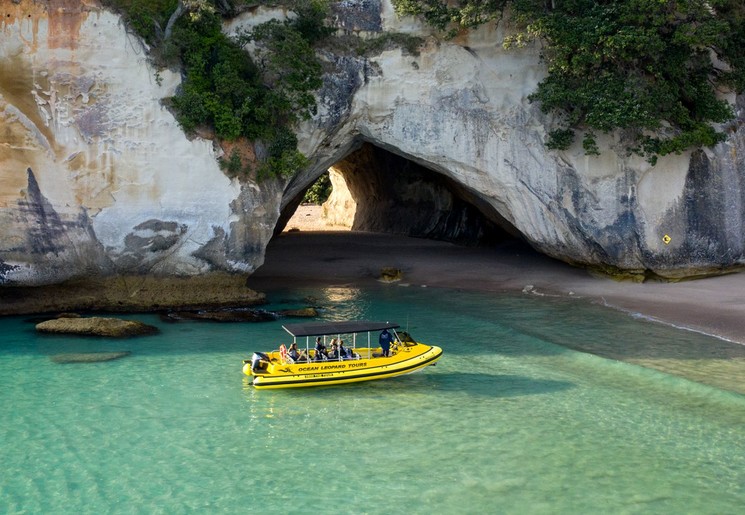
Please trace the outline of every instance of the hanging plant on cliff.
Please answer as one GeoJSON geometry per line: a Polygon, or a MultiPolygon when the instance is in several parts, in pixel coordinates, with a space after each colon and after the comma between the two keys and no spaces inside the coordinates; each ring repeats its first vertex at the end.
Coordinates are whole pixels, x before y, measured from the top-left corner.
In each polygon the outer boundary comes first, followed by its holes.
{"type": "MultiPolygon", "coordinates": [[[[218,138],[229,141],[244,137],[257,143],[257,155],[260,162],[256,168],[259,176],[287,176],[306,165],[307,160],[297,149],[297,140],[291,128],[297,121],[311,117],[316,108],[314,92],[321,84],[321,67],[311,45],[329,33],[323,25],[326,11],[323,2],[303,0],[295,4],[296,16],[286,22],[272,21],[260,25],[246,35],[234,40],[223,34],[221,15],[233,12],[233,3],[226,0],[159,0],[152,2],[141,0],[108,0],[128,12],[129,19],[148,20],[137,23],[137,27],[155,26],[150,40],[160,45],[157,53],[165,62],[176,63],[183,69],[184,80],[177,93],[170,101],[177,119],[186,132],[193,132],[200,127],[211,127],[218,138]],[[258,67],[242,46],[251,39],[260,46],[260,62],[258,67]]],[[[232,162],[228,170],[247,169],[232,162]]]]}
{"type": "Polygon", "coordinates": [[[271,116],[282,108],[277,108],[272,93],[263,83],[260,72],[248,55],[222,32],[220,16],[208,10],[203,10],[196,16],[183,16],[175,23],[169,43],[172,52],[177,54],[184,72],[184,79],[178,92],[171,100],[177,119],[186,132],[193,132],[200,126],[212,127],[217,137],[224,140],[234,140],[240,137],[256,140],[271,141],[281,126],[280,116],[271,116]],[[275,106],[272,110],[266,106],[275,106]]]}
{"type": "Polygon", "coordinates": [[[741,0],[619,0],[601,1],[579,0],[556,1],[530,0],[448,3],[437,0],[394,0],[398,14],[421,14],[440,29],[454,25],[466,27],[499,17],[508,4],[514,17],[524,28],[523,32],[506,39],[505,46],[520,45],[532,39],[539,39],[545,44],[542,56],[548,67],[548,74],[529,99],[540,103],[542,111],[560,115],[561,127],[551,133],[547,144],[549,148],[566,149],[573,143],[576,128],[585,131],[583,146],[588,154],[598,153],[594,134],[622,130],[631,151],[644,156],[654,163],[658,156],[704,146],[713,146],[726,136],[716,125],[733,119],[734,113],[729,103],[719,97],[720,92],[745,90],[745,9],[741,0]]]}
{"type": "Polygon", "coordinates": [[[323,25],[328,11],[326,3],[320,0],[297,0],[293,6],[295,16],[281,21],[276,19],[257,25],[251,30],[240,33],[236,38],[236,43],[242,47],[249,43],[255,43],[257,63],[266,93],[261,110],[272,130],[270,135],[266,161],[259,169],[259,175],[270,173],[289,175],[307,164],[307,159],[297,149],[297,138],[290,128],[301,120],[307,120],[317,113],[315,91],[322,86],[322,66],[312,46],[331,34],[333,30],[323,25]]]}
{"type": "MultiPolygon", "coordinates": [[[[245,31],[238,36],[236,40],[241,47],[252,42],[256,45],[256,53],[257,65],[261,71],[263,83],[270,92],[274,113],[284,118],[278,123],[293,123],[301,119],[308,119],[316,113],[316,103],[314,93],[322,84],[322,69],[320,61],[316,56],[312,44],[319,36],[317,32],[306,28],[309,23],[307,16],[298,15],[294,18],[281,21],[275,19],[258,25],[249,31],[245,31]],[[306,29],[306,34],[300,29],[306,29]]],[[[322,17],[317,23],[322,23],[322,17]]]]}
{"type": "Polygon", "coordinates": [[[194,17],[198,17],[205,11],[227,15],[233,12],[234,8],[229,0],[102,0],[103,5],[111,8],[118,12],[127,22],[128,26],[149,45],[154,48],[161,47],[165,41],[169,39],[176,21],[185,14],[194,17]]]}

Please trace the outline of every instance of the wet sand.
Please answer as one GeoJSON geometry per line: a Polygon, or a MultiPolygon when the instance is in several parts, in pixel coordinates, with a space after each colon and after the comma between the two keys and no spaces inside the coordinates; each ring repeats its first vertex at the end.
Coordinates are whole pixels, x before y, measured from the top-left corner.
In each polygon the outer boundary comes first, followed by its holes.
{"type": "Polygon", "coordinates": [[[263,291],[289,286],[328,285],[360,286],[377,284],[382,267],[393,267],[402,270],[402,279],[389,287],[442,287],[477,291],[500,292],[517,291],[529,295],[554,295],[583,299],[641,315],[669,324],[718,336],[733,341],[745,344],[745,273],[674,283],[647,282],[642,284],[615,281],[605,277],[596,277],[585,271],[547,257],[518,242],[511,242],[494,249],[460,247],[447,243],[406,237],[344,231],[301,231],[287,232],[274,238],[267,249],[265,264],[248,279],[248,287],[263,291]]]}

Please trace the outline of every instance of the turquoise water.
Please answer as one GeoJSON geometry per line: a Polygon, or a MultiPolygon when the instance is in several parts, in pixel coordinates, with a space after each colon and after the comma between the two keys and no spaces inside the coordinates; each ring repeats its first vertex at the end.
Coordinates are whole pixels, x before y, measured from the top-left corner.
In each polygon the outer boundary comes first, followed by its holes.
{"type": "Polygon", "coordinates": [[[476,294],[418,288],[387,287],[378,290],[316,289],[272,294],[276,308],[322,305],[325,319],[362,318],[396,320],[420,340],[442,346],[446,354],[437,366],[397,379],[353,385],[289,391],[254,391],[241,374],[241,360],[287,340],[279,322],[253,324],[161,323],[155,314],[133,317],[161,327],[160,335],[120,341],[37,335],[31,323],[19,318],[0,319],[3,338],[0,347],[0,512],[5,513],[547,513],[739,513],[745,505],[745,401],[741,347],[576,301],[476,294]],[[57,353],[130,350],[133,354],[120,360],[93,364],[56,364],[49,358],[57,353]]]}

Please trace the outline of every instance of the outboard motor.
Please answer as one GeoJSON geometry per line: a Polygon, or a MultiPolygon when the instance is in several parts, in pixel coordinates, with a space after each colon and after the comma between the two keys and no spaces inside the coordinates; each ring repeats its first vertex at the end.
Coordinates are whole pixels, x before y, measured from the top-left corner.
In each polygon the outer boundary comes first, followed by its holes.
{"type": "Polygon", "coordinates": [[[271,359],[265,354],[260,352],[256,352],[252,354],[251,363],[251,368],[252,372],[256,373],[266,369],[266,365],[262,366],[262,361],[268,363],[271,359]]]}

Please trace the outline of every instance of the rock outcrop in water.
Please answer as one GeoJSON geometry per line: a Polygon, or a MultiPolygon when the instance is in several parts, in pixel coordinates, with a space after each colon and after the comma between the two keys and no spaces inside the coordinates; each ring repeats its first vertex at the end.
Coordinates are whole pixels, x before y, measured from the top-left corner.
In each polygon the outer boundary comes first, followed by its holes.
{"type": "Polygon", "coordinates": [[[39,332],[61,334],[71,334],[91,336],[101,336],[119,338],[154,334],[158,332],[157,328],[139,321],[99,317],[77,317],[73,318],[58,318],[42,322],[36,325],[36,330],[39,332]]]}
{"type": "MultiPolygon", "coordinates": [[[[498,228],[523,238],[540,251],[570,263],[635,274],[653,274],[674,278],[724,270],[743,265],[745,248],[745,152],[743,98],[731,96],[739,118],[728,128],[729,138],[717,147],[661,158],[655,167],[625,151],[621,135],[606,135],[601,156],[585,156],[579,144],[565,152],[547,150],[544,144],[553,121],[526,99],[545,73],[537,46],[503,51],[500,40],[511,30],[507,21],[442,41],[414,19],[397,19],[387,1],[341,2],[333,5],[335,24],[349,36],[370,38],[394,31],[424,38],[416,55],[393,46],[371,57],[323,50],[329,71],[319,95],[319,115],[299,128],[300,148],[312,163],[289,181],[227,178],[216,162],[221,150],[215,142],[199,137],[188,139],[161,101],[173,94],[180,81],[178,73],[153,68],[143,44],[126,30],[119,17],[91,3],[0,0],[0,285],[32,286],[105,281],[109,289],[146,278],[177,281],[214,274],[249,274],[263,263],[265,248],[277,226],[321,172],[337,163],[356,193],[360,227],[460,241],[483,237],[498,228]],[[406,208],[382,220],[380,199],[390,195],[406,208]],[[367,165],[380,167],[367,177],[367,165]]],[[[274,14],[259,7],[225,25],[228,33],[274,14]]],[[[261,300],[235,281],[235,298],[261,300]]],[[[142,302],[136,295],[121,294],[112,305],[142,302]]],[[[163,295],[143,302],[168,305],[171,297],[163,295]]],[[[199,289],[184,287],[180,300],[199,289]]]]}

